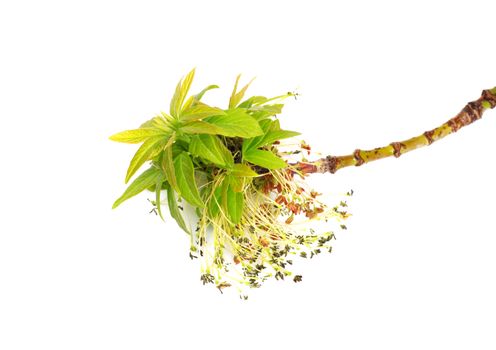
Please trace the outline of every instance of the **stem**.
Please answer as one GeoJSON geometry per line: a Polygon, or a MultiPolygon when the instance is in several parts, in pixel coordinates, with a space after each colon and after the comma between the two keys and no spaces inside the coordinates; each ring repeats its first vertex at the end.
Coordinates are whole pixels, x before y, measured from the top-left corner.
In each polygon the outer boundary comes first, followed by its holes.
{"type": "Polygon", "coordinates": [[[301,172],[306,174],[315,173],[334,173],[338,170],[350,166],[360,166],[367,163],[392,156],[398,158],[403,154],[421,147],[426,146],[451,134],[481,118],[485,110],[494,108],[496,105],[496,87],[489,90],[484,90],[480,98],[467,104],[457,115],[440,126],[415,137],[399,142],[393,142],[386,146],[380,147],[370,150],[364,150],[356,149],[352,154],[341,156],[328,156],[312,162],[301,162],[297,164],[301,172]]]}

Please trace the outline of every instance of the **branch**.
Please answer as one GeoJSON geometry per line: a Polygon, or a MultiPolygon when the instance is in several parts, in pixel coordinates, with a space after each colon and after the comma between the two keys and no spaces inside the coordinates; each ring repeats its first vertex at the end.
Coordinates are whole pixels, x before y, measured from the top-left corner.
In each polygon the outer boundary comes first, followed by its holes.
{"type": "Polygon", "coordinates": [[[338,170],[350,166],[360,166],[367,163],[392,156],[397,158],[406,153],[424,146],[427,146],[451,134],[481,118],[485,110],[494,108],[496,105],[496,87],[489,90],[484,90],[480,98],[467,104],[457,115],[440,126],[415,137],[399,142],[393,142],[386,146],[380,147],[370,150],[364,150],[356,149],[352,154],[341,156],[328,156],[312,162],[301,162],[297,164],[301,172],[306,174],[315,173],[334,173],[338,170]]]}

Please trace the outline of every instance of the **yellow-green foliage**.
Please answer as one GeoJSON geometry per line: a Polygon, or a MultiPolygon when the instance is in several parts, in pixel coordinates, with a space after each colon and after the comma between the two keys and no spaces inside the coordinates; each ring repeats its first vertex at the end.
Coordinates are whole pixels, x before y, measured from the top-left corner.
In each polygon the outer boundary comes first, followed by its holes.
{"type": "MultiPolygon", "coordinates": [[[[170,215],[184,231],[191,235],[191,257],[202,260],[202,282],[215,283],[220,290],[233,284],[257,287],[268,277],[280,279],[291,274],[288,268],[292,263],[290,255],[312,256],[330,248],[329,241],[335,236],[331,231],[319,236],[312,232],[303,236],[289,226],[297,214],[310,218],[346,217],[335,207],[331,211],[316,199],[317,195],[298,182],[294,177],[303,177],[295,167],[291,166],[277,148],[279,140],[294,137],[300,133],[281,129],[277,115],[281,113],[284,99],[295,94],[289,93],[271,98],[260,96],[244,97],[249,84],[238,90],[239,75],[226,108],[211,106],[202,101],[205,93],[219,86],[210,85],[197,94],[187,97],[196,71],[192,70],[178,84],[170,105],[169,113],[162,112],[135,129],[120,132],[109,138],[114,141],[133,144],[142,143],[130,163],[125,179],[126,184],[146,162],[150,166],[137,177],[114,203],[113,208],[146,189],[156,191],[154,201],[158,214],[162,217],[162,190],[166,191],[170,215]],[[183,215],[184,204],[194,208],[199,222],[192,231],[183,215]]],[[[301,276],[295,276],[295,282],[301,281],[301,276]]]]}

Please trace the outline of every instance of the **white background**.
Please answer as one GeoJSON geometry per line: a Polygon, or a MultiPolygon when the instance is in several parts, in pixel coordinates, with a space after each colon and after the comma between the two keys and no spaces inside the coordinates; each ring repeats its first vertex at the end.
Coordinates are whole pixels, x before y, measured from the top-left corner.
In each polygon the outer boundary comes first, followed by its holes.
{"type": "Polygon", "coordinates": [[[313,178],[321,191],[333,194],[355,189],[348,232],[340,233],[332,254],[304,263],[303,283],[271,283],[251,293],[248,301],[239,300],[236,293],[221,294],[214,288],[201,286],[198,266],[188,258],[188,239],[170,220],[165,224],[149,212],[146,193],[111,211],[111,203],[124,189],[123,177],[135,147],[109,142],[109,134],[136,126],[160,110],[166,110],[177,80],[193,67],[198,67],[194,91],[216,82],[224,89],[210,93],[211,101],[226,101],[236,74],[243,73],[246,80],[257,75],[251,93],[273,95],[296,89],[303,95],[296,101],[289,101],[282,117],[283,127],[302,131],[306,140],[323,153],[346,154],[358,147],[368,149],[412,136],[439,125],[456,114],[468,101],[478,98],[481,90],[496,85],[496,50],[494,46],[496,6],[493,1],[241,1],[183,1],[2,1],[0,5],[0,165],[0,349],[6,349],[348,349],[496,349],[496,260],[495,185],[496,111],[489,111],[481,121],[434,145],[404,156],[313,178]]]}

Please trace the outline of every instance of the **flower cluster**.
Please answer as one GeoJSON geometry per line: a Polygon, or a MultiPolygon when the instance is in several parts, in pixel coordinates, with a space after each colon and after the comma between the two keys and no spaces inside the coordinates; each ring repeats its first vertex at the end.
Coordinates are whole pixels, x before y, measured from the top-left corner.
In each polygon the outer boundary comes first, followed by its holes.
{"type": "MultiPolygon", "coordinates": [[[[335,229],[346,229],[344,222],[349,216],[346,200],[342,200],[335,207],[329,207],[318,199],[321,194],[309,188],[305,181],[305,174],[300,171],[296,165],[277,170],[267,170],[244,187],[243,191],[245,204],[240,222],[233,226],[226,215],[222,213],[218,216],[213,218],[207,215],[201,217],[194,235],[190,255],[192,259],[198,258],[202,265],[201,283],[215,285],[221,292],[228,287],[235,287],[243,296],[246,288],[259,288],[267,279],[284,280],[289,278],[296,282],[302,282],[302,274],[294,274],[292,269],[295,258],[311,258],[323,252],[332,252],[332,241],[336,239],[335,229]],[[332,230],[325,230],[320,234],[312,227],[312,223],[324,222],[325,226],[332,226],[330,219],[335,223],[332,230]]],[[[353,195],[350,190],[344,197],[353,195]]],[[[305,149],[310,146],[303,144],[305,149]]]]}

